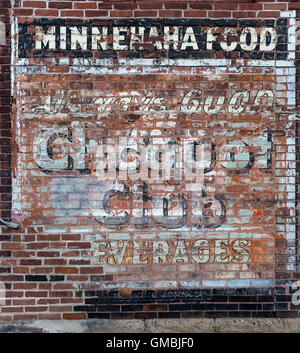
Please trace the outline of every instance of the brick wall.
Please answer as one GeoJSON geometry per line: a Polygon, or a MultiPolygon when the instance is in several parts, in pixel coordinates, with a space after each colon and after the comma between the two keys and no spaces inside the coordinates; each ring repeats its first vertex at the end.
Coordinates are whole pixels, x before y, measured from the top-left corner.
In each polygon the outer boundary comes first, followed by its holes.
{"type": "Polygon", "coordinates": [[[11,199],[11,131],[10,133],[11,125],[11,104],[10,81],[10,16],[9,1],[2,1],[0,5],[0,21],[6,25],[6,33],[7,45],[0,45],[0,73],[1,77],[0,100],[1,138],[1,180],[0,195],[1,193],[1,218],[6,219],[10,219],[11,199]]]}
{"type": "MultiPolygon", "coordinates": [[[[15,0],[13,6],[11,46],[0,47],[1,80],[1,216],[20,224],[17,230],[2,226],[0,239],[1,253],[0,281],[6,286],[5,303],[0,306],[1,320],[60,319],[81,319],[92,318],[125,319],[215,317],[299,317],[299,307],[291,302],[299,275],[297,206],[298,162],[296,68],[298,57],[293,46],[293,30],[296,26],[298,2],[281,1],[153,1],[29,1],[15,0]],[[12,53],[12,112],[10,103],[9,74],[10,53],[12,53]],[[204,160],[195,174],[189,163],[204,160]],[[185,166],[179,158],[186,153],[193,156],[185,166]],[[176,159],[180,167],[172,169],[168,163],[176,159]],[[10,176],[10,150],[12,154],[12,187],[10,176]],[[10,119],[12,119],[12,144],[10,140],[10,119]]],[[[0,12],[8,24],[10,3],[2,1],[0,12]]]]}

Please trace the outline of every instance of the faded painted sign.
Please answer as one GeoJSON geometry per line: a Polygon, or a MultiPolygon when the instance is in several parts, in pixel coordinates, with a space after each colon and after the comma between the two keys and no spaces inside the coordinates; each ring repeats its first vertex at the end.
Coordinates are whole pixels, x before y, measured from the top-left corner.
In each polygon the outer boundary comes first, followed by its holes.
{"type": "Polygon", "coordinates": [[[276,236],[291,240],[295,234],[293,226],[278,216],[283,208],[290,219],[294,217],[292,201],[295,197],[295,135],[293,115],[295,107],[295,71],[292,53],[287,50],[288,22],[294,19],[282,18],[278,20],[163,20],[156,19],[91,21],[47,20],[16,24],[18,34],[15,75],[17,144],[20,152],[16,161],[13,193],[14,211],[22,220],[51,234],[61,233],[80,234],[93,242],[93,251],[83,251],[83,257],[92,258],[95,265],[103,266],[105,273],[117,272],[133,273],[138,266],[193,266],[201,264],[201,271],[206,271],[205,280],[234,279],[247,284],[250,279],[263,279],[273,283],[275,267],[274,254],[276,236]]]}

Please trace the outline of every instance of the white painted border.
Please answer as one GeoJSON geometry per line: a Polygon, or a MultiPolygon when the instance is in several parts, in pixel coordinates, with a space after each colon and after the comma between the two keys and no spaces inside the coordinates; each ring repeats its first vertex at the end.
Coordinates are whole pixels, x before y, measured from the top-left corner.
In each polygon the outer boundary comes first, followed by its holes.
{"type": "MultiPolygon", "coordinates": [[[[289,56],[293,61],[293,69],[288,70],[290,74],[286,76],[288,85],[290,85],[291,90],[287,89],[287,104],[290,106],[296,107],[297,103],[296,96],[296,69],[294,61],[296,54],[296,10],[293,11],[281,12],[281,17],[289,18],[288,35],[288,50],[290,51],[289,56]]],[[[286,175],[286,184],[287,204],[296,220],[297,211],[296,190],[297,161],[296,148],[296,142],[297,132],[295,128],[294,133],[294,137],[290,138],[287,138],[287,142],[291,143],[292,148],[288,146],[287,154],[289,155],[289,161],[294,162],[293,176],[286,175]]],[[[296,247],[297,235],[296,224],[292,225],[286,223],[286,240],[291,240],[295,241],[295,246],[290,248],[292,253],[288,259],[287,270],[292,271],[296,271],[296,263],[297,245],[296,247]]],[[[289,122],[295,121],[297,117],[294,113],[289,116],[289,122]]]]}
{"type": "MultiPolygon", "coordinates": [[[[19,88],[20,82],[16,80],[16,76],[17,70],[16,64],[18,60],[18,35],[17,37],[18,29],[18,21],[16,17],[14,17],[11,23],[11,52],[11,95],[14,96],[18,92],[19,88]]],[[[20,163],[20,157],[18,154],[16,157],[15,175],[12,179],[12,212],[16,214],[21,214],[21,185],[20,180],[21,180],[19,172],[21,168],[20,163]]],[[[15,143],[18,143],[20,136],[20,127],[19,112],[16,108],[15,113],[15,126],[12,120],[12,127],[16,127],[15,138],[15,143]]]]}
{"type": "MultiPolygon", "coordinates": [[[[153,73],[160,68],[173,67],[234,67],[232,66],[241,67],[294,67],[294,61],[290,60],[264,60],[224,59],[166,59],[162,60],[152,59],[119,59],[117,63],[115,63],[111,60],[102,59],[93,61],[86,59],[70,59],[65,58],[61,64],[68,65],[71,69],[70,73],[93,74],[129,74],[133,72],[136,74],[143,74],[148,73],[147,67],[149,67],[153,73]],[[138,71],[134,68],[138,66],[146,69],[142,71],[138,71]]],[[[46,72],[46,65],[32,65],[27,57],[16,61],[18,73],[36,74],[40,73],[52,75],[57,73],[46,72]]]]}

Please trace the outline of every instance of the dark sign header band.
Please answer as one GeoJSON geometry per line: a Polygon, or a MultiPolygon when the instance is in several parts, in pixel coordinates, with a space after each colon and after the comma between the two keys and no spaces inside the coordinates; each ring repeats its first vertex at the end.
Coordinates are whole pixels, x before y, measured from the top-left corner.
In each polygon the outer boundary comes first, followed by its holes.
{"type": "Polygon", "coordinates": [[[206,58],[210,59],[229,58],[242,58],[271,60],[287,58],[287,19],[269,20],[212,20],[204,19],[190,20],[174,19],[170,20],[148,19],[114,20],[93,20],[89,21],[71,20],[48,20],[44,19],[26,23],[19,24],[19,57],[23,58],[30,57],[47,57],[51,56],[68,57],[115,58],[121,57],[138,58],[206,58]]]}

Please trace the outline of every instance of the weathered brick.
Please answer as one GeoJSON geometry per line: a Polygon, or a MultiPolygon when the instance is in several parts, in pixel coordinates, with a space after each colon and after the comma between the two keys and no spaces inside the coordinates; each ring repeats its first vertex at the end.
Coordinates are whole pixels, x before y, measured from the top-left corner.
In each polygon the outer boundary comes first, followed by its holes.
{"type": "MultiPolygon", "coordinates": [[[[6,284],[7,306],[3,311],[4,320],[160,319],[185,318],[294,318],[300,316],[297,306],[290,304],[292,299],[291,282],[300,279],[297,269],[300,256],[293,256],[299,244],[295,200],[297,193],[298,134],[296,121],[289,118],[299,110],[294,99],[300,97],[297,71],[293,64],[293,48],[288,34],[290,13],[280,12],[299,8],[297,1],[155,1],[151,2],[117,1],[52,1],[32,0],[16,1],[13,14],[18,20],[17,42],[10,39],[10,2],[3,0],[0,4],[1,21],[6,22],[7,45],[0,47],[0,208],[2,218],[19,223],[18,230],[1,224],[0,281],[6,284]],[[116,146],[119,138],[127,136],[141,142],[140,146],[157,147],[163,139],[169,147],[193,143],[193,162],[197,159],[197,147],[205,146],[205,169],[200,187],[188,182],[186,174],[182,179],[159,180],[168,170],[162,167],[155,180],[145,180],[154,169],[146,166],[146,174],[134,180],[119,180],[124,167],[138,155],[132,142],[122,152],[122,162],[115,166],[118,188],[114,188],[99,175],[98,155],[107,156],[96,148],[105,143],[116,146]],[[61,39],[67,26],[66,41],[58,42],[59,34],[50,32],[60,27],[61,39]],[[42,34],[35,35],[36,24],[44,25],[42,34]],[[84,40],[86,28],[88,40],[84,40]]],[[[164,162],[164,153],[160,151],[155,158],[164,162]]],[[[298,49],[295,54],[297,66],[300,58],[298,49]]]]}
{"type": "Polygon", "coordinates": [[[72,1],[62,1],[58,2],[49,2],[49,8],[60,9],[72,9],[72,1]]]}
{"type": "Polygon", "coordinates": [[[45,1],[23,1],[23,5],[24,7],[37,8],[46,8],[47,6],[47,2],[45,1]]]}

